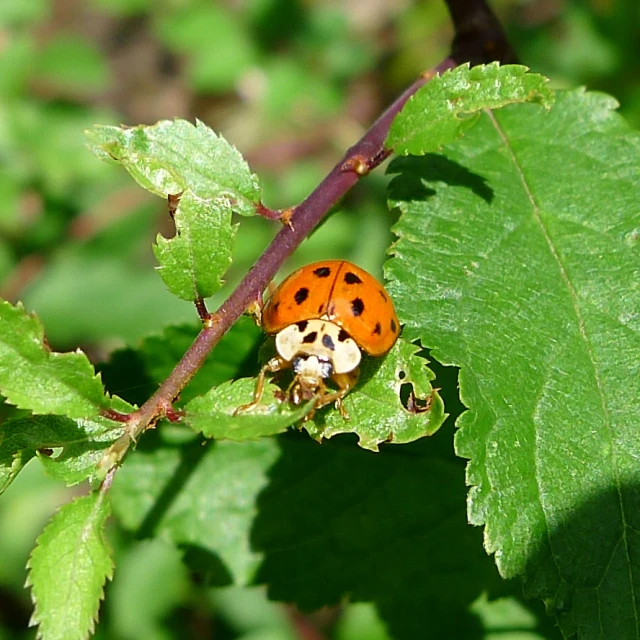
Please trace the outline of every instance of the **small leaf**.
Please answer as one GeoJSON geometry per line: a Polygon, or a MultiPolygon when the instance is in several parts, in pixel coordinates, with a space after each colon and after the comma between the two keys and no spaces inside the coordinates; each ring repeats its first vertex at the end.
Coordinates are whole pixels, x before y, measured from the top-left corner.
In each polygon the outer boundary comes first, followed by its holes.
{"type": "Polygon", "coordinates": [[[240,153],[221,136],[217,135],[202,122],[196,120],[196,125],[184,120],[164,120],[152,126],[138,126],[133,128],[106,126],[95,126],[86,132],[92,151],[103,159],[111,159],[121,163],[141,186],[163,198],[189,191],[201,199],[213,200],[220,199],[237,214],[248,215],[255,213],[255,206],[260,200],[260,188],[257,177],[250,170],[240,153]]]}
{"type": "Polygon", "coordinates": [[[0,426],[0,496],[27,462],[41,451],[40,459],[48,475],[63,481],[68,485],[76,484],[94,476],[105,449],[111,445],[122,433],[122,427],[114,427],[114,423],[104,418],[98,417],[91,419],[74,419],[58,416],[31,416],[33,417],[10,420],[0,426]],[[43,450],[54,449],[54,457],[47,455],[43,450]]]}
{"type": "Polygon", "coordinates": [[[258,181],[238,151],[223,138],[198,121],[195,126],[184,120],[160,121],[157,125],[131,128],[97,126],[87,132],[91,148],[99,157],[113,159],[121,163],[144,188],[164,198],[174,197],[178,202],[174,215],[176,234],[171,240],[158,236],[154,252],[160,264],[159,272],[168,289],[180,298],[191,301],[198,297],[209,297],[220,287],[224,273],[230,265],[236,228],[231,222],[231,212],[252,215],[260,201],[260,189],[258,181]]]}
{"type": "Polygon", "coordinates": [[[0,301],[0,391],[11,404],[23,409],[28,409],[37,414],[51,413],[76,418],[96,416],[100,409],[108,406],[109,402],[104,393],[100,378],[95,373],[93,367],[85,355],[79,351],[63,354],[50,351],[45,343],[44,330],[38,319],[27,313],[21,304],[14,306],[5,301],[0,301]]]}
{"type": "Polygon", "coordinates": [[[31,587],[35,608],[30,624],[39,626],[38,637],[44,640],[84,640],[94,631],[100,601],[103,597],[105,580],[112,578],[113,566],[108,545],[104,537],[104,524],[111,510],[104,494],[97,492],[77,499],[61,508],[54,516],[38,539],[28,563],[29,573],[26,585],[31,587]]]}
{"type": "Polygon", "coordinates": [[[207,298],[222,286],[222,277],[231,263],[236,226],[231,224],[231,209],[220,200],[204,200],[190,192],[185,192],[181,197],[174,215],[176,234],[171,240],[158,235],[154,248],[154,253],[160,265],[158,271],[168,289],[175,295],[190,302],[198,297],[207,298]]]}
{"type": "Polygon", "coordinates": [[[415,356],[419,348],[400,339],[391,351],[382,359],[367,358],[361,365],[359,384],[345,397],[343,404],[349,415],[348,421],[332,406],[318,412],[313,419],[303,425],[312,437],[319,441],[341,433],[355,433],[359,438],[358,445],[376,452],[380,443],[387,442],[401,444],[435,433],[443,423],[446,416],[441,398],[431,386],[430,381],[435,375],[428,369],[426,360],[415,356]],[[409,410],[402,405],[401,390],[404,385],[410,385],[411,402],[417,401],[409,410]]]}
{"type": "Polygon", "coordinates": [[[208,394],[194,399],[185,408],[185,422],[194,429],[201,431],[206,437],[239,441],[253,439],[283,432],[288,427],[299,422],[312,409],[313,401],[299,407],[295,407],[289,403],[277,399],[275,394],[283,392],[271,383],[266,383],[261,403],[250,411],[234,415],[234,411],[240,406],[252,400],[256,380],[245,378],[234,382],[226,382],[212,389],[208,394]]]}
{"type": "Polygon", "coordinates": [[[419,155],[438,150],[444,145],[453,142],[474,125],[483,109],[497,109],[516,102],[534,102],[549,108],[553,102],[553,93],[546,84],[549,80],[541,75],[529,73],[526,67],[518,65],[501,66],[497,63],[469,67],[468,63],[446,72],[428,82],[409,99],[392,124],[385,146],[397,154],[408,154],[419,155]]]}

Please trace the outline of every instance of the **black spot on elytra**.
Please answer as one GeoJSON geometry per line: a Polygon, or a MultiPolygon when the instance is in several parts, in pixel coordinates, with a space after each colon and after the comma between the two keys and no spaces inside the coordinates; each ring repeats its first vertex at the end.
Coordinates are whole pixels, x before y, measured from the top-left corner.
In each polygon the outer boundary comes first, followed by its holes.
{"type": "Polygon", "coordinates": [[[304,320],[306,321],[301,321],[297,323],[296,324],[300,332],[304,332],[308,324],[308,321],[304,320]]]}
{"type": "Polygon", "coordinates": [[[306,344],[309,344],[314,343],[317,337],[317,332],[315,331],[308,334],[303,338],[302,342],[306,344]]]}
{"type": "Polygon", "coordinates": [[[381,335],[381,326],[380,322],[377,322],[374,329],[373,333],[377,335],[381,335]]]}
{"type": "Polygon", "coordinates": [[[275,302],[272,307],[273,313],[276,314],[278,313],[279,305],[280,307],[280,302],[278,301],[279,302],[275,302]]]}
{"type": "Polygon", "coordinates": [[[344,281],[348,284],[358,284],[362,283],[362,281],[359,276],[351,272],[347,272],[344,277],[344,281]]]}
{"type": "Polygon", "coordinates": [[[318,308],[317,312],[318,314],[322,313],[322,312],[324,308],[324,304],[321,304],[318,308]]]}
{"type": "Polygon", "coordinates": [[[322,336],[322,344],[327,348],[332,351],[336,350],[335,349],[335,345],[330,335],[326,334],[322,336]]]}
{"type": "Polygon", "coordinates": [[[345,340],[349,338],[349,334],[343,329],[341,329],[339,334],[338,337],[339,342],[344,342],[345,340]]]}
{"type": "Polygon", "coordinates": [[[363,312],[365,307],[363,302],[361,298],[356,298],[351,301],[351,309],[354,316],[356,317],[360,316],[363,312]]]}
{"type": "Polygon", "coordinates": [[[320,278],[324,278],[328,277],[331,273],[331,269],[330,268],[325,266],[326,267],[320,267],[316,268],[313,272],[316,276],[320,278]]]}
{"type": "Polygon", "coordinates": [[[392,317],[390,324],[391,331],[395,334],[397,330],[397,326],[395,321],[392,317]]]}
{"type": "Polygon", "coordinates": [[[379,292],[382,298],[385,303],[388,301],[387,297],[385,293],[381,288],[379,291],[379,292]]]}
{"type": "Polygon", "coordinates": [[[308,297],[309,293],[309,289],[305,287],[301,287],[294,295],[294,299],[297,305],[301,305],[308,297]]]}

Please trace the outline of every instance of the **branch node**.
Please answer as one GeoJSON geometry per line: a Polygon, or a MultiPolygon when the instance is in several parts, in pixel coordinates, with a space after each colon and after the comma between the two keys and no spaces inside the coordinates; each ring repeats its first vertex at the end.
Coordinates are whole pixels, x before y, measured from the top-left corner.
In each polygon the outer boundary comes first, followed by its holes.
{"type": "Polygon", "coordinates": [[[371,169],[371,160],[363,155],[359,154],[350,158],[343,163],[340,168],[342,172],[352,171],[360,177],[367,176],[371,169]]]}
{"type": "Polygon", "coordinates": [[[203,329],[212,329],[222,321],[222,317],[218,314],[214,313],[208,313],[205,318],[201,316],[203,323],[203,329]]]}
{"type": "Polygon", "coordinates": [[[289,227],[293,231],[295,230],[293,225],[291,219],[296,209],[295,207],[290,207],[285,209],[281,213],[280,220],[282,224],[289,227]]]}

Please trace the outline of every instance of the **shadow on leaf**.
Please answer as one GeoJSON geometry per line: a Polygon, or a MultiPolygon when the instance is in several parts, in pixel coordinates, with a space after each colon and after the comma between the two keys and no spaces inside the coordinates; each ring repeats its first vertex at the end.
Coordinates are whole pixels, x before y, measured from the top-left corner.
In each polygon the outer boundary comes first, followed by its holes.
{"type": "Polygon", "coordinates": [[[258,513],[252,532],[252,547],[265,555],[256,580],[268,584],[270,598],[293,602],[306,611],[337,604],[347,596],[352,601],[374,602],[395,639],[459,637],[471,640],[484,637],[478,619],[467,610],[482,591],[503,588],[494,565],[483,550],[481,529],[469,526],[466,521],[463,463],[452,456],[450,431],[400,448],[384,448],[379,455],[358,449],[351,438],[339,437],[320,446],[297,434],[287,434],[279,439],[283,454],[270,471],[270,485],[258,498],[258,513]]]}
{"type": "Polygon", "coordinates": [[[425,200],[436,193],[435,188],[426,186],[425,182],[434,183],[441,182],[451,186],[458,186],[467,188],[488,203],[493,200],[494,194],[486,179],[444,156],[436,154],[427,154],[421,157],[413,156],[397,158],[389,165],[387,173],[391,174],[402,173],[402,180],[392,180],[389,187],[389,200],[394,201],[408,201],[425,200]]]}
{"type": "Polygon", "coordinates": [[[637,638],[637,612],[638,604],[637,587],[639,575],[637,560],[640,504],[640,482],[621,481],[618,487],[612,486],[601,491],[569,513],[564,520],[539,536],[540,543],[535,552],[530,555],[524,571],[524,586],[527,593],[544,599],[550,613],[554,613],[565,637],[626,639],[637,638]]]}

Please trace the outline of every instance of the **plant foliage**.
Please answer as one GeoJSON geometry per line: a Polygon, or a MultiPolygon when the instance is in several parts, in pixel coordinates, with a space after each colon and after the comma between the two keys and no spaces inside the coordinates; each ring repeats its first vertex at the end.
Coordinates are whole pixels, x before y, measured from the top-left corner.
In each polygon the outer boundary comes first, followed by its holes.
{"type": "Polygon", "coordinates": [[[636,287],[638,256],[636,203],[640,195],[639,169],[640,137],[614,112],[615,102],[606,96],[579,91],[561,92],[549,114],[537,107],[520,105],[485,114],[467,136],[438,155],[400,159],[392,165],[391,203],[402,211],[388,273],[394,298],[406,320],[405,337],[420,339],[440,362],[461,367],[459,395],[468,408],[457,423],[456,452],[467,459],[470,522],[485,525],[485,545],[505,578],[523,575],[527,591],[544,599],[557,616],[566,638],[578,633],[585,637],[636,638],[637,538],[635,520],[638,481],[636,430],[640,389],[635,376],[640,298],[636,287]],[[420,307],[413,302],[416,288],[424,292],[420,307]]]}
{"type": "MultiPolygon", "coordinates": [[[[163,120],[152,126],[95,125],[86,132],[91,150],[101,159],[121,165],[142,188],[167,201],[170,211],[152,249],[163,284],[155,294],[140,246],[157,224],[140,207],[117,227],[57,254],[50,248],[76,230],[66,218],[93,207],[94,171],[107,191],[123,177],[92,166],[75,147],[64,158],[49,156],[52,121],[61,140],[85,127],[88,116],[40,104],[18,118],[22,87],[16,69],[36,68],[34,81],[80,92],[104,90],[111,74],[96,48],[81,38],[50,41],[44,61],[35,66],[27,46],[11,39],[0,67],[0,116],[15,124],[16,138],[0,136],[2,156],[20,158],[20,134],[42,161],[38,170],[15,161],[1,180],[0,231],[16,238],[25,232],[16,185],[45,184],[47,205],[59,212],[16,245],[16,256],[42,246],[53,254],[54,275],[32,297],[59,311],[76,291],[78,306],[66,314],[85,326],[85,336],[115,337],[101,316],[112,306],[135,338],[150,328],[138,318],[158,317],[157,332],[113,352],[96,370],[85,352],[52,350],[40,320],[20,303],[0,302],[0,392],[5,400],[0,435],[0,543],[12,496],[37,462],[47,477],[69,487],[85,482],[89,492],[62,505],[39,536],[27,565],[37,634],[45,640],[89,637],[114,567],[104,528],[113,504],[115,537],[131,582],[113,585],[137,622],[110,621],[115,636],[164,637],[165,608],[184,603],[188,570],[212,588],[225,617],[248,637],[265,637],[245,619],[252,607],[233,605],[233,592],[292,603],[301,611],[342,606],[344,622],[365,606],[374,634],[338,628],[339,640],[437,638],[558,638],[558,632],[519,601],[519,577],[527,593],[544,601],[564,637],[638,639],[638,469],[638,266],[639,137],[617,113],[613,98],[583,90],[551,92],[546,78],[518,65],[462,65],[431,79],[408,100],[390,127],[383,150],[399,155],[389,167],[388,205],[398,216],[384,273],[403,325],[402,337],[384,358],[364,358],[357,384],[343,400],[347,418],[334,407],[292,406],[285,399],[292,372],[268,378],[260,404],[243,413],[235,409],[252,401],[257,374],[271,347],[249,318],[239,320],[207,357],[180,396],[166,399],[147,427],[165,415],[173,421],[147,433],[135,431],[150,396],[167,380],[200,333],[199,318],[177,311],[211,296],[251,265],[262,244],[235,243],[256,213],[270,212],[262,201],[263,186],[238,150],[201,121],[163,120]],[[450,445],[447,412],[456,420],[455,455],[450,445]],[[121,550],[136,547],[153,568],[121,550]],[[64,61],[82,54],[81,74],[64,61]],[[246,589],[265,584],[263,597],[246,589]],[[163,593],[150,595],[146,578],[163,593]],[[93,69],[93,82],[81,81],[93,69]]],[[[324,117],[335,110],[339,92],[321,75],[329,71],[342,80],[372,60],[365,45],[348,40],[331,11],[305,23],[294,3],[262,3],[242,18],[226,8],[187,5],[167,10],[154,27],[170,49],[187,57],[186,74],[196,86],[213,93],[235,89],[249,101],[258,95],[266,130],[302,114],[324,117]],[[266,50],[275,24],[307,34],[300,56],[313,62],[316,75],[275,58],[255,77],[262,50],[248,34],[258,33],[266,50]],[[337,57],[322,48],[325,42],[339,42],[337,57]]],[[[353,235],[356,259],[370,260],[372,234],[360,238],[351,222],[335,239],[353,235]]],[[[34,19],[38,3],[28,3],[0,18],[10,23],[34,19]]],[[[107,0],[114,12],[144,12],[145,1],[107,0]]],[[[14,258],[1,240],[0,271],[14,258]]],[[[385,227],[376,246],[389,246],[385,227]]],[[[213,315],[205,323],[210,330],[221,317],[213,315]]],[[[280,262],[295,248],[282,246],[280,262]]],[[[101,361],[104,350],[85,351],[101,361]]]]}

